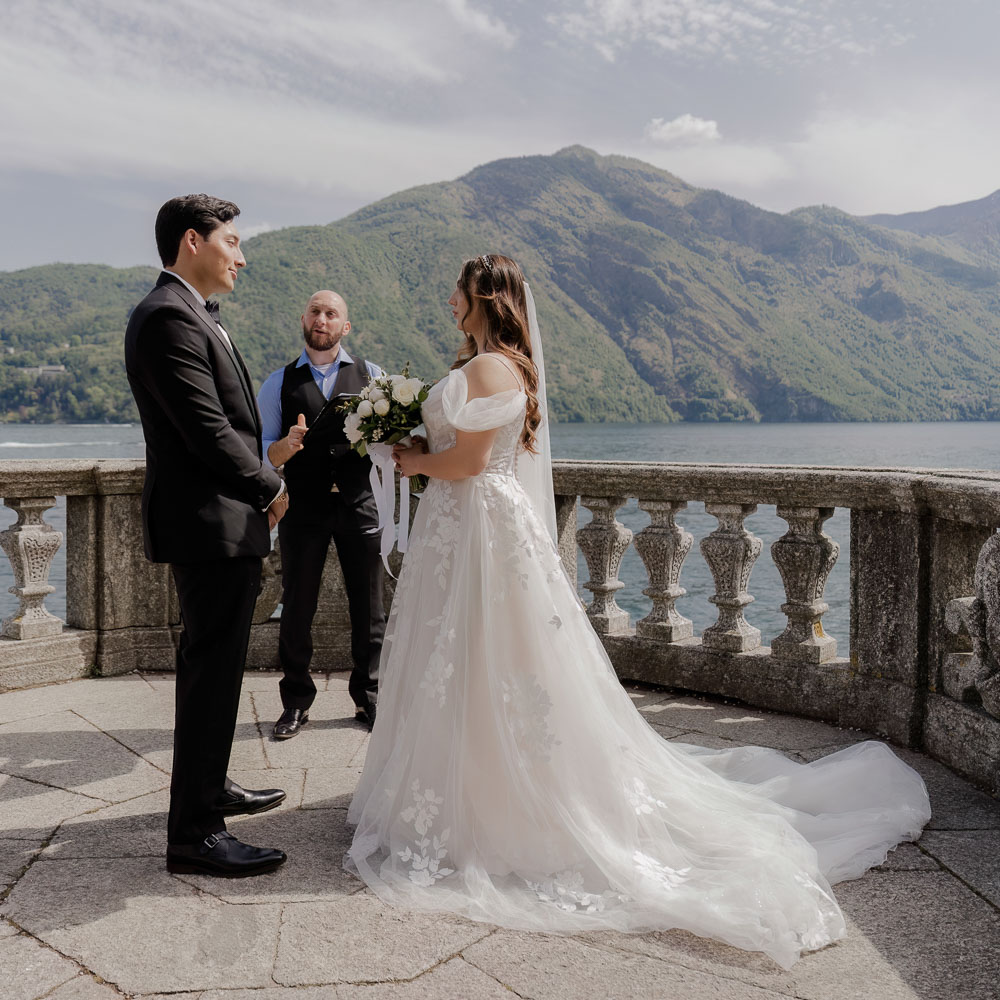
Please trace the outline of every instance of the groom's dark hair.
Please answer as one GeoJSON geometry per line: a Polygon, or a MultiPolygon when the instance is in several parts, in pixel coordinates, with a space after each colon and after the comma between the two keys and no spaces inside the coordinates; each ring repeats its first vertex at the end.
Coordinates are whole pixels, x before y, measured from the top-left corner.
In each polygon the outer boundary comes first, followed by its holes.
{"type": "Polygon", "coordinates": [[[182,236],[191,228],[205,239],[219,226],[232,221],[241,213],[235,203],[204,194],[191,194],[170,199],[159,210],[155,224],[155,236],[157,248],[163,266],[168,267],[176,263],[182,236]]]}

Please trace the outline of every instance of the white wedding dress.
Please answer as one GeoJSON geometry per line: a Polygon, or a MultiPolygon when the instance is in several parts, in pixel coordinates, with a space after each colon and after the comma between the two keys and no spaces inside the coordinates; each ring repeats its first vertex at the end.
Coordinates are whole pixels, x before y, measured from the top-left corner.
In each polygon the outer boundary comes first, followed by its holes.
{"type": "Polygon", "coordinates": [[[666,741],[647,724],[623,689],[563,569],[553,540],[518,479],[518,452],[526,396],[517,390],[468,401],[465,375],[457,369],[433,388],[422,410],[431,452],[453,446],[456,431],[499,427],[488,468],[477,477],[456,481],[431,480],[419,506],[391,612],[382,660],[378,717],[348,820],[357,828],[345,862],[386,902],[402,907],[447,911],[511,928],[552,932],[681,928],[771,956],[786,969],[803,953],[843,937],[846,925],[829,883],[859,876],[901,841],[915,839],[931,815],[922,779],[881,743],[865,742],[810,764],[794,763],[773,750],[749,747],[719,752],[666,741]]]}

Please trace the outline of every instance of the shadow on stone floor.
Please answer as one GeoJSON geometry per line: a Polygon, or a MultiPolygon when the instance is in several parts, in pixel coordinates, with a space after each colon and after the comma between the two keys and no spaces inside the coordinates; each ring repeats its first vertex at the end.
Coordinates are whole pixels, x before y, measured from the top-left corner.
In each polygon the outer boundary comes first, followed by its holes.
{"type": "Polygon", "coordinates": [[[242,840],[262,846],[278,847],[287,852],[290,860],[276,872],[248,879],[223,879],[192,875],[170,875],[165,866],[166,795],[159,793],[123,804],[111,806],[65,821],[53,837],[51,829],[26,827],[16,830],[17,840],[40,846],[52,837],[0,906],[0,913],[38,933],[79,921],[96,921],[142,897],[170,896],[198,891],[229,903],[311,901],[349,895],[362,889],[362,883],[343,869],[343,858],[351,838],[344,808],[332,803],[311,810],[275,810],[257,817],[234,818],[228,825],[231,832],[242,840]]]}
{"type": "MultiPolygon", "coordinates": [[[[55,789],[87,796],[95,800],[93,805],[124,800],[168,784],[173,735],[170,728],[110,728],[103,732],[70,711],[51,716],[52,728],[37,732],[38,720],[29,720],[36,729],[19,731],[15,722],[0,728],[0,782],[5,775],[24,780],[0,783],[0,817],[6,802],[48,793],[55,789]]],[[[365,727],[352,716],[310,720],[306,732],[353,731],[361,741],[367,734],[365,727]]],[[[241,751],[260,743],[261,733],[256,723],[242,722],[237,725],[233,743],[233,768],[247,767],[240,760],[241,751]]],[[[262,727],[269,746],[279,747],[297,742],[275,740],[270,736],[271,723],[262,727]]],[[[267,766],[262,756],[260,766],[267,766]]]]}

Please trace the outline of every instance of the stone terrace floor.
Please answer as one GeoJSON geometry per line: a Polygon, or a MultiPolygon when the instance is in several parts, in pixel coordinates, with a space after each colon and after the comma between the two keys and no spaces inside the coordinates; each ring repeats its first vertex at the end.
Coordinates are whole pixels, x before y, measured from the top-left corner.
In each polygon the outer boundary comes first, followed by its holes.
{"type": "MultiPolygon", "coordinates": [[[[849,937],[783,971],[766,959],[677,931],[633,936],[600,932],[571,938],[517,933],[449,916],[418,915],[389,909],[340,867],[348,835],[345,812],[365,754],[367,733],[353,721],[345,674],[322,678],[310,725],[296,739],[276,744],[268,735],[279,710],[275,675],[247,675],[230,774],[246,787],[284,787],[289,797],[280,809],[230,825],[246,841],[285,848],[290,860],[279,872],[247,880],[168,875],[163,864],[173,692],[169,674],[77,681],[0,695],[0,997],[4,1000],[103,1000],[166,995],[194,1000],[482,1000],[581,998],[767,1000],[789,997],[827,1000],[1000,997],[1000,804],[921,755],[901,750],[930,787],[935,817],[918,845],[903,845],[882,867],[835,890],[848,919],[849,937]]],[[[812,721],[657,690],[633,689],[634,702],[665,738],[713,746],[762,743],[806,761],[864,737],[812,721]]]]}

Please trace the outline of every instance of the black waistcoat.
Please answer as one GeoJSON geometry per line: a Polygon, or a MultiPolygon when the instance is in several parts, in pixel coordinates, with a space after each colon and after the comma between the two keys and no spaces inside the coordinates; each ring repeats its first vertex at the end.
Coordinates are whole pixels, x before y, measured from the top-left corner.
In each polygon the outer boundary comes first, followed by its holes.
{"type": "MultiPolygon", "coordinates": [[[[352,505],[371,496],[370,476],[371,462],[353,451],[344,433],[344,414],[338,414],[328,423],[325,417],[323,429],[311,430],[306,437],[303,448],[284,464],[284,473],[292,507],[301,504],[312,506],[329,501],[332,486],[336,485],[342,498],[352,505]]],[[[307,425],[311,426],[326,402],[307,363],[297,367],[297,362],[291,362],[284,370],[281,394],[282,436],[296,423],[299,412],[305,415],[307,425]]],[[[341,364],[332,391],[332,396],[343,393],[358,394],[369,381],[366,361],[355,358],[352,364],[341,364]]]]}

